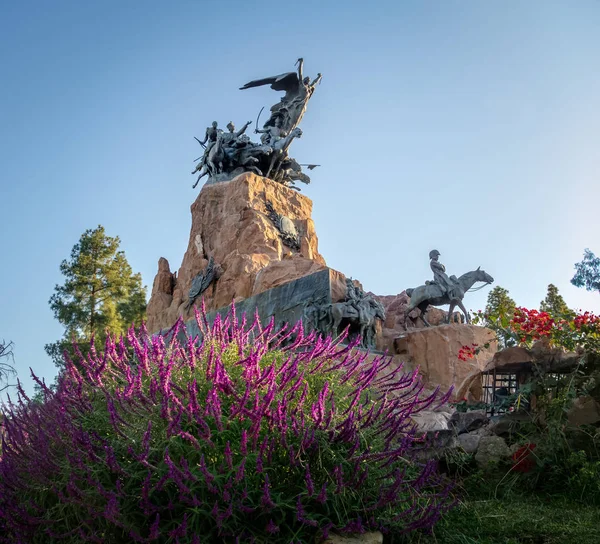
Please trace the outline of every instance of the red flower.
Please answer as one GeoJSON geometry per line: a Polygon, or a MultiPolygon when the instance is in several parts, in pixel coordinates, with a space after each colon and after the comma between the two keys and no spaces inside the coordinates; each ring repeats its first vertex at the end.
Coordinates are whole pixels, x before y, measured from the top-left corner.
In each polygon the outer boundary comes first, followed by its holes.
{"type": "Polygon", "coordinates": [[[533,450],[536,448],[536,444],[532,443],[528,443],[519,448],[512,456],[513,464],[513,471],[525,473],[529,472],[533,469],[535,465],[535,461],[532,455],[533,450]]]}

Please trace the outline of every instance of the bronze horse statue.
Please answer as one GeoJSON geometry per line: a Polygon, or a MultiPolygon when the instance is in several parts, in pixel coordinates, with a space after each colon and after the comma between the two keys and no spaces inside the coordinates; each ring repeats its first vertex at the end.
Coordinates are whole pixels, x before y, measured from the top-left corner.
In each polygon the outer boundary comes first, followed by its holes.
{"type": "Polygon", "coordinates": [[[360,345],[365,348],[375,348],[376,320],[385,321],[385,309],[376,299],[368,298],[362,301],[368,305],[362,315],[352,306],[346,302],[320,304],[308,303],[304,310],[304,319],[309,329],[314,329],[325,335],[330,334],[336,337],[340,332],[340,327],[344,321],[357,330],[356,336],[360,337],[360,345]]]}
{"type": "Polygon", "coordinates": [[[468,272],[457,278],[452,277],[454,286],[450,294],[438,284],[432,283],[405,290],[410,299],[410,303],[405,312],[405,318],[408,318],[408,314],[414,309],[418,307],[421,311],[421,318],[427,327],[430,325],[425,316],[429,305],[435,306],[450,305],[448,317],[448,322],[450,321],[454,308],[458,305],[465,317],[467,323],[470,323],[470,317],[462,302],[465,294],[475,283],[482,282],[489,284],[493,283],[494,278],[478,267],[477,270],[468,272]]]}

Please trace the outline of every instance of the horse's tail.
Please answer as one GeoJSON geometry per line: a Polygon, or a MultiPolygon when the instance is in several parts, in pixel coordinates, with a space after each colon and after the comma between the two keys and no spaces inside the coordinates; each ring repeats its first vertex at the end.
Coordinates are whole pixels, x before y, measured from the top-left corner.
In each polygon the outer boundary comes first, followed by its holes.
{"type": "Polygon", "coordinates": [[[406,294],[410,297],[411,297],[414,290],[414,288],[408,288],[410,289],[406,289],[406,294]]]}

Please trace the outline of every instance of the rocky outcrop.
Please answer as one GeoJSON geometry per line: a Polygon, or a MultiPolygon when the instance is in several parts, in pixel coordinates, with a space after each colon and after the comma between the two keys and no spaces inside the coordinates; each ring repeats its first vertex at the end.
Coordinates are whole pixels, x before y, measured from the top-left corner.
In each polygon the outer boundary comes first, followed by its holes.
{"type": "MultiPolygon", "coordinates": [[[[193,308],[186,310],[188,294],[193,278],[206,267],[211,255],[221,272],[218,281],[213,283],[202,295],[209,311],[252,296],[282,284],[325,268],[325,261],[318,251],[318,241],[311,215],[313,202],[305,196],[281,184],[250,173],[245,173],[228,182],[205,185],[191,208],[192,222],[188,246],[176,276],[170,272],[168,261],[161,258],[147,311],[148,329],[153,332],[172,326],[181,314],[186,320],[193,316],[193,308]],[[284,244],[279,230],[270,217],[265,204],[269,201],[277,213],[290,219],[299,233],[300,248],[296,250],[284,244]]],[[[202,297],[195,300],[198,306],[202,297]]]]}
{"type": "MultiPolygon", "coordinates": [[[[465,378],[476,371],[481,371],[487,361],[491,359],[497,347],[494,332],[486,328],[470,325],[452,324],[406,331],[394,340],[394,353],[404,358],[411,367],[418,365],[425,383],[431,386],[439,385],[444,392],[453,385],[462,383],[465,378]],[[464,346],[470,346],[476,343],[481,351],[472,358],[464,361],[458,358],[459,350],[464,346]],[[483,347],[489,343],[489,347],[483,347]]],[[[466,396],[470,396],[470,400],[481,401],[481,391],[467,391],[466,396]]]]}
{"type": "MultiPolygon", "coordinates": [[[[381,338],[379,339],[378,348],[383,351],[388,350],[391,354],[394,349],[394,339],[405,331],[423,327],[425,325],[420,318],[421,313],[419,309],[415,309],[409,313],[408,318],[405,314],[407,308],[410,302],[410,297],[403,291],[397,295],[372,295],[384,306],[386,313],[386,319],[383,325],[381,338]]],[[[448,313],[438,308],[433,307],[429,307],[427,314],[427,318],[432,326],[440,325],[446,322],[448,313]]],[[[454,321],[460,322],[460,315],[456,311],[454,317],[454,321]]]]}

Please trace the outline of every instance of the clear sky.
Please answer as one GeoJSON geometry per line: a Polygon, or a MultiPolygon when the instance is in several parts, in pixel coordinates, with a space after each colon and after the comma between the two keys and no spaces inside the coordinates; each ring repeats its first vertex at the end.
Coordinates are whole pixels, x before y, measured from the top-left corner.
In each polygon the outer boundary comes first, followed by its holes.
{"type": "MultiPolygon", "coordinates": [[[[47,305],[55,284],[62,282],[58,267],[85,230],[103,224],[109,235],[118,235],[133,270],[141,272],[149,291],[161,255],[177,270],[188,242],[191,204],[197,195],[190,172],[200,149],[193,136],[201,136],[211,121],[245,123],[280,98],[268,88],[238,91],[249,80],[293,70],[297,57],[304,58],[306,75],[324,74],[302,122],[303,136],[290,150],[297,160],[322,164],[302,192],[314,200],[314,218],[322,252],[328,265],[362,281],[367,290],[392,295],[430,278],[428,251],[437,247],[449,273],[461,274],[480,265],[523,306],[538,307],[549,283],[555,283],[571,307],[600,311],[600,295],[572,287],[569,282],[586,246],[600,254],[599,176],[600,172],[600,2],[595,0],[535,1],[424,0],[364,2],[160,1],[46,2],[3,2],[0,14],[0,235],[0,339],[14,340],[16,365],[29,390],[28,367],[50,380],[56,372],[42,347],[63,334],[47,305]]],[[[465,298],[467,308],[483,309],[489,288],[465,298]]]]}

